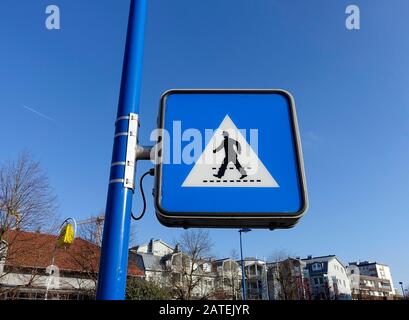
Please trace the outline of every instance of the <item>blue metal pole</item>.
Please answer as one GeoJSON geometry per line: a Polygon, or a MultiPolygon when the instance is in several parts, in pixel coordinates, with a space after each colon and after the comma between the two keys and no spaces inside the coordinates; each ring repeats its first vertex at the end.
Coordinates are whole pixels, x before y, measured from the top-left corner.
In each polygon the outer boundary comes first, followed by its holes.
{"type": "Polygon", "coordinates": [[[104,229],[101,252],[97,293],[97,299],[104,300],[122,300],[125,296],[128,260],[130,224],[133,190],[124,186],[125,170],[128,136],[124,133],[128,131],[130,113],[139,114],[139,109],[141,85],[142,64],[147,0],[131,0],[125,51],[119,100],[113,149],[112,160],[105,215],[104,229]]]}
{"type": "Polygon", "coordinates": [[[246,300],[246,291],[245,274],[245,270],[243,257],[242,240],[242,230],[239,230],[240,238],[240,243],[241,259],[242,277],[242,286],[243,296],[243,300],[246,300]]]}

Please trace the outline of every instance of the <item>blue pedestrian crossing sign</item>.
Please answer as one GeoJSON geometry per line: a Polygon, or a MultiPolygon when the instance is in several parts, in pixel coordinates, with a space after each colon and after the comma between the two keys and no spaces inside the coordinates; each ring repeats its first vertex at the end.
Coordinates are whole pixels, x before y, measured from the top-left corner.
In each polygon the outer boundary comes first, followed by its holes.
{"type": "Polygon", "coordinates": [[[307,209],[307,197],[301,147],[293,97],[288,92],[281,90],[169,90],[162,96],[158,122],[158,143],[156,149],[156,179],[154,192],[156,213],[159,221],[165,225],[174,227],[265,228],[288,228],[294,226],[307,209]]]}

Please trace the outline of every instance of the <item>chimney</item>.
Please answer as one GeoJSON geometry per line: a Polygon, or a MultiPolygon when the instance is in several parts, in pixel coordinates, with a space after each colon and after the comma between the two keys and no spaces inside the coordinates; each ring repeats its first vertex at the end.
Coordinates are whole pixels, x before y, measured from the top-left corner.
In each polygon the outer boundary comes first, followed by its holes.
{"type": "Polygon", "coordinates": [[[182,250],[180,250],[180,245],[178,244],[176,244],[174,249],[174,253],[178,253],[182,250]]]}
{"type": "Polygon", "coordinates": [[[312,255],[308,255],[307,259],[310,259],[308,260],[312,259],[312,255]]]}
{"type": "Polygon", "coordinates": [[[154,240],[155,239],[151,238],[149,243],[148,245],[147,252],[149,253],[153,253],[153,242],[154,240]]]}

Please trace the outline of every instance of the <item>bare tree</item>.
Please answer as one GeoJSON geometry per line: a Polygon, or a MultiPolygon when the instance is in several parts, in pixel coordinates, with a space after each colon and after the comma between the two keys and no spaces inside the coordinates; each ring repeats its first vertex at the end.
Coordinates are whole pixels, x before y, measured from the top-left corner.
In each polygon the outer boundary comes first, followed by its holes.
{"type": "MultiPolygon", "coordinates": [[[[102,242],[103,230],[105,217],[105,213],[101,210],[100,214],[96,215],[91,215],[90,217],[80,221],[78,221],[78,236],[85,240],[101,246],[102,242]]],[[[130,228],[130,237],[129,242],[131,247],[134,245],[136,237],[136,225],[132,224],[130,228]]]]}
{"type": "Polygon", "coordinates": [[[238,299],[241,295],[241,272],[240,265],[236,262],[236,259],[224,261],[223,268],[223,286],[227,292],[226,297],[234,300],[238,299]]]}
{"type": "MultiPolygon", "coordinates": [[[[26,152],[21,154],[17,160],[6,163],[0,166],[0,268],[1,266],[0,279],[7,276],[10,272],[18,272],[16,264],[26,255],[30,252],[41,252],[42,244],[37,242],[31,243],[32,240],[29,234],[24,234],[20,231],[40,231],[44,230],[50,232],[55,229],[58,218],[56,214],[56,198],[49,184],[46,174],[41,168],[39,162],[33,160],[30,154],[26,152]],[[8,261],[13,262],[13,267],[8,267],[8,261]],[[31,245],[24,245],[24,242],[29,243],[31,245]]],[[[27,284],[28,286],[32,282],[36,275],[33,274],[27,284]]]]}
{"type": "Polygon", "coordinates": [[[225,261],[222,265],[222,271],[223,279],[221,279],[222,283],[222,287],[224,292],[224,299],[231,299],[235,300],[241,296],[241,267],[237,262],[239,259],[239,255],[236,249],[232,249],[230,252],[230,259],[225,261]]]}
{"type": "Polygon", "coordinates": [[[293,259],[289,258],[289,254],[286,252],[281,250],[276,252],[271,255],[270,259],[271,263],[268,271],[269,285],[269,290],[273,295],[276,299],[283,300],[295,300],[299,299],[297,286],[296,279],[294,275],[294,263],[293,259]]]}
{"type": "Polygon", "coordinates": [[[235,261],[238,261],[239,259],[239,254],[237,250],[238,249],[233,248],[230,252],[230,258],[235,261]]]}
{"type": "Polygon", "coordinates": [[[39,162],[34,161],[29,153],[22,153],[15,162],[10,162],[0,167],[0,240],[3,234],[9,230],[14,230],[38,231],[46,229],[48,231],[55,226],[56,218],[56,198],[49,184],[47,176],[41,168],[39,162]]]}
{"type": "MultiPolygon", "coordinates": [[[[184,300],[192,299],[195,291],[205,278],[204,264],[208,262],[213,244],[207,231],[200,229],[185,231],[177,242],[176,247],[176,251],[172,256],[169,272],[170,286],[172,287],[174,296],[179,299],[184,300]]],[[[207,298],[211,293],[206,291],[200,298],[207,298]]]]}

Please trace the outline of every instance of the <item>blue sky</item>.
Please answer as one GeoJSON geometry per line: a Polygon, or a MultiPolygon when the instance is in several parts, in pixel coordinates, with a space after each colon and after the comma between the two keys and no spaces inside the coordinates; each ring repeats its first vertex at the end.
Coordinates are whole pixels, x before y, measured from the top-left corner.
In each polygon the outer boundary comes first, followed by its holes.
{"type": "MultiPolygon", "coordinates": [[[[244,250],[246,255],[267,257],[281,248],[299,256],[337,254],[343,262],[368,259],[390,264],[396,287],[399,280],[409,284],[407,244],[409,173],[408,167],[409,105],[409,44],[407,40],[409,2],[402,0],[353,0],[361,8],[361,31],[348,31],[345,27],[345,8],[351,1],[301,0],[172,0],[150,0],[148,10],[141,107],[141,144],[149,144],[150,131],[155,128],[160,95],[170,88],[278,88],[290,90],[296,101],[303,148],[310,203],[309,211],[295,228],[288,230],[267,231],[257,230],[245,235],[244,250]]],[[[0,4],[0,161],[16,158],[21,150],[30,150],[43,165],[58,196],[61,216],[81,219],[101,212],[105,205],[115,119],[118,98],[129,1],[122,0],[55,0],[61,11],[61,30],[48,31],[45,27],[45,9],[49,1],[27,1],[3,0],[0,4]]],[[[148,214],[136,227],[138,244],[157,237],[172,242],[182,231],[161,226],[154,215],[152,201],[148,201],[148,214]]],[[[219,256],[228,255],[232,248],[238,249],[238,230],[210,230],[215,245],[214,253],[219,256]]],[[[138,174],[145,172],[149,163],[139,163],[138,174]]],[[[134,211],[139,211],[140,198],[136,193],[134,211]]],[[[146,190],[152,189],[152,181],[148,181],[146,190]]]]}

